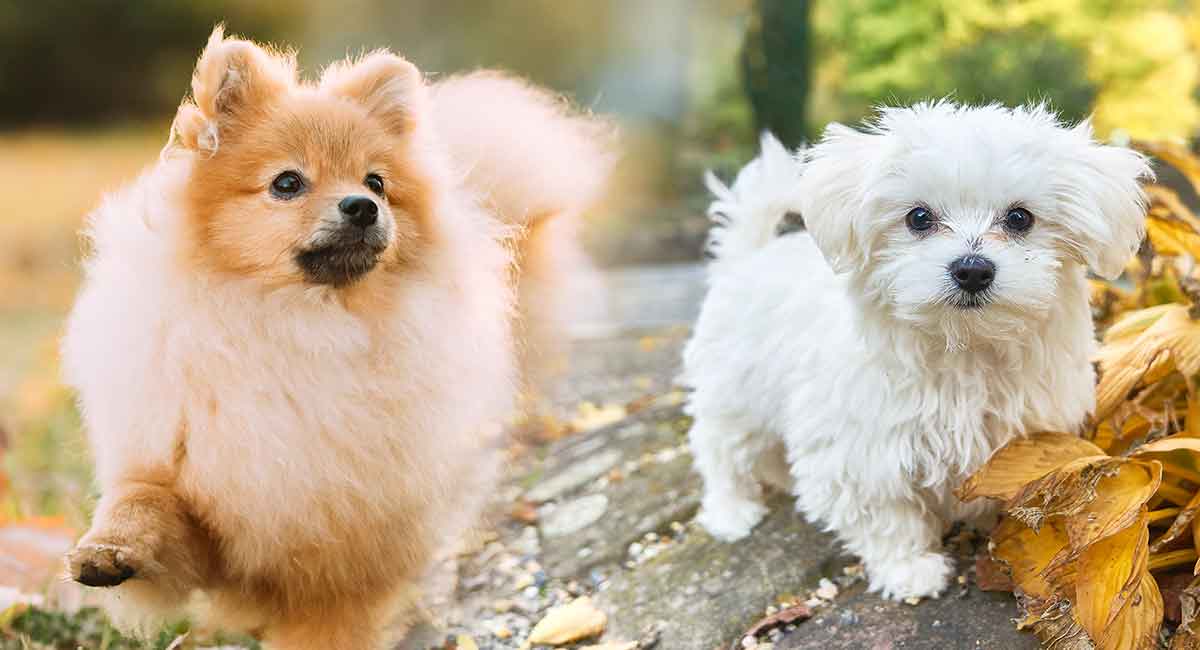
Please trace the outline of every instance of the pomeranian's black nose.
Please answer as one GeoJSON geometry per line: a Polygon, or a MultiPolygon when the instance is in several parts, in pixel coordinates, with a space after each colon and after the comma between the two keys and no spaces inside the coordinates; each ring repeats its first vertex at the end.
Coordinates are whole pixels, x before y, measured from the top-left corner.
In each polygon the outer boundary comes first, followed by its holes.
{"type": "Polygon", "coordinates": [[[378,214],[378,207],[374,200],[365,196],[358,195],[344,197],[338,205],[340,211],[344,218],[352,224],[361,228],[366,228],[376,223],[378,214]]]}
{"type": "Polygon", "coordinates": [[[948,267],[949,273],[959,287],[969,293],[974,294],[983,291],[993,282],[995,275],[995,266],[991,261],[984,257],[976,255],[962,257],[952,262],[948,267]]]}

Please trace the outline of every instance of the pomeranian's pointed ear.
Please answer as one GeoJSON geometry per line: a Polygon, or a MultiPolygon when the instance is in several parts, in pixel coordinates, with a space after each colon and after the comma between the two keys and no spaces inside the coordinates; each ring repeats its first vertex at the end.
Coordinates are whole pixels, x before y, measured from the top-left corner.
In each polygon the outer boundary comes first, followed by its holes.
{"type": "Polygon", "coordinates": [[[1070,233],[1069,245],[1073,247],[1078,258],[1098,275],[1108,280],[1119,276],[1133,254],[1137,251],[1145,232],[1146,197],[1141,182],[1154,176],[1146,158],[1132,149],[1098,143],[1093,138],[1090,122],[1086,121],[1071,129],[1070,135],[1076,143],[1056,174],[1062,184],[1060,189],[1059,218],[1070,233]]]}
{"type": "Polygon", "coordinates": [[[869,255],[864,209],[863,179],[877,152],[880,135],[864,132],[836,123],[832,123],[827,126],[820,141],[806,151],[804,171],[800,183],[801,214],[811,237],[835,272],[841,273],[865,266],[869,255]]]}
{"type": "Polygon", "coordinates": [[[403,134],[412,130],[423,114],[426,98],[426,92],[421,73],[414,65],[401,57],[386,51],[375,51],[356,61],[349,60],[333,64],[324,71],[320,85],[322,90],[360,103],[392,133],[403,134]]]}
{"type": "Polygon", "coordinates": [[[172,129],[172,139],[186,147],[215,153],[223,135],[285,91],[295,80],[295,63],[293,57],[271,53],[249,41],[225,37],[223,26],[217,25],[196,65],[192,80],[192,101],[181,105],[172,129]]]}

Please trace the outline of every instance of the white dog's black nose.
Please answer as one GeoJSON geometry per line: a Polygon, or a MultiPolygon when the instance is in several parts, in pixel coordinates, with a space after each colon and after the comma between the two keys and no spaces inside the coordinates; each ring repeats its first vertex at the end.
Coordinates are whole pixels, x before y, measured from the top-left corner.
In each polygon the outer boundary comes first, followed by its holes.
{"type": "Polygon", "coordinates": [[[958,258],[948,266],[948,272],[960,288],[969,293],[974,294],[983,291],[993,282],[995,275],[995,266],[991,261],[984,257],[976,255],[972,255],[958,258]]]}
{"type": "Polygon", "coordinates": [[[361,228],[366,228],[376,223],[378,215],[378,206],[372,198],[358,195],[344,197],[338,204],[341,215],[350,223],[361,228]]]}

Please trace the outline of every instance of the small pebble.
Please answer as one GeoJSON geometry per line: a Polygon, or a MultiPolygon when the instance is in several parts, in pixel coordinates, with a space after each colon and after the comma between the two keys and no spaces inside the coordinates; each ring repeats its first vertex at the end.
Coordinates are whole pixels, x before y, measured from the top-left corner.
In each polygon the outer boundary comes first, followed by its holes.
{"type": "Polygon", "coordinates": [[[819,586],[816,592],[816,596],[824,600],[832,600],[836,598],[839,591],[837,586],[831,581],[825,578],[820,578],[819,586]]]}
{"type": "Polygon", "coordinates": [[[756,648],[758,645],[757,639],[752,636],[745,636],[741,641],[741,645],[743,648],[750,649],[756,648]]]}
{"type": "Polygon", "coordinates": [[[913,605],[914,606],[920,604],[922,599],[919,597],[913,596],[915,597],[909,597],[904,599],[904,602],[909,605],[913,605]]]}

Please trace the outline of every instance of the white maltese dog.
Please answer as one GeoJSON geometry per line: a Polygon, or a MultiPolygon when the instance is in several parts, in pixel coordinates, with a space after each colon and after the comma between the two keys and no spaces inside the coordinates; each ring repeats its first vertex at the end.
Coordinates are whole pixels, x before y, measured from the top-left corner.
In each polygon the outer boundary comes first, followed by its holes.
{"type": "Polygon", "coordinates": [[[1004,443],[1029,431],[1078,431],[1094,405],[1093,332],[1085,267],[1107,278],[1118,276],[1142,237],[1145,201],[1139,182],[1152,174],[1144,158],[1133,151],[1094,142],[1089,123],[1066,127],[1045,107],[962,106],[940,102],[884,110],[861,131],[832,123],[818,144],[794,157],[768,134],[760,156],[741,171],[731,189],[708,177],[715,194],[709,293],[684,356],[684,382],[692,388],[690,446],[705,486],[699,521],[714,537],[731,542],[748,534],[763,516],[759,480],[786,486],[807,518],[824,525],[865,562],[871,589],[893,599],[936,596],[947,584],[954,562],[938,551],[947,524],[987,514],[959,503],[951,491],[1004,443]],[[800,213],[808,233],[776,233],[788,212],[800,213]]]}

